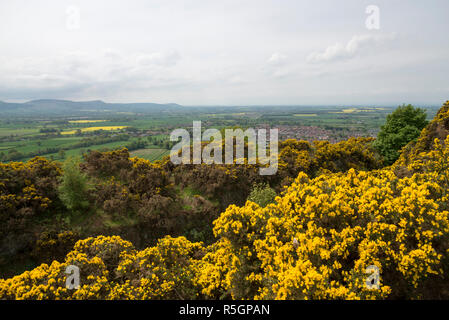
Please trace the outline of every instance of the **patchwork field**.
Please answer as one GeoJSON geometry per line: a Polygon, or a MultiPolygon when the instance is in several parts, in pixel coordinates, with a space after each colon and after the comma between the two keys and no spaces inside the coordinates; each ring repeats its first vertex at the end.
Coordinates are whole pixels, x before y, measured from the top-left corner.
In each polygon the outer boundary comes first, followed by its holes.
{"type": "MultiPolygon", "coordinates": [[[[158,160],[169,154],[169,150],[174,143],[169,140],[170,132],[178,128],[190,129],[193,121],[202,121],[203,130],[210,128],[222,129],[231,127],[254,128],[270,126],[281,128],[281,137],[291,137],[307,139],[307,135],[317,136],[314,132],[326,131],[326,139],[333,141],[344,139],[351,136],[375,136],[380,126],[393,107],[303,107],[285,106],[267,107],[187,107],[177,112],[147,114],[121,111],[113,113],[108,112],[92,115],[87,112],[82,116],[67,115],[66,117],[41,114],[37,117],[8,117],[0,120],[0,161],[25,161],[35,156],[42,156],[59,160],[63,160],[70,156],[79,156],[91,150],[105,151],[126,147],[133,155],[153,161],[158,160]],[[321,128],[303,130],[302,128],[321,128]]],[[[428,117],[433,118],[437,108],[427,108],[428,117]]]]}
{"type": "Polygon", "coordinates": [[[166,156],[170,155],[170,150],[164,149],[153,149],[149,148],[147,149],[143,149],[135,150],[129,154],[133,157],[137,157],[145,159],[151,161],[159,160],[166,156]]]}

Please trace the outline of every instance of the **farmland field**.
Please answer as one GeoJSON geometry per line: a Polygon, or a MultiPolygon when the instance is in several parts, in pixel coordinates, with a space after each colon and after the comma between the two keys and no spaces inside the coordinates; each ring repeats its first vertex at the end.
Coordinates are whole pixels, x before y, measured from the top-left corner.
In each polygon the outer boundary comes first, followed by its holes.
{"type": "MultiPolygon", "coordinates": [[[[126,147],[133,155],[153,161],[159,160],[168,155],[170,147],[175,143],[169,140],[169,133],[177,128],[191,129],[193,121],[202,121],[203,131],[207,128],[248,127],[264,127],[279,128],[280,139],[290,138],[312,140],[317,138],[338,141],[353,136],[375,136],[388,113],[392,112],[393,107],[308,107],[296,106],[258,107],[185,107],[169,112],[133,112],[122,110],[115,112],[103,112],[61,115],[52,113],[29,116],[24,114],[5,116],[0,122],[0,160],[5,162],[12,161],[24,161],[38,155],[57,160],[63,160],[70,156],[79,156],[91,150],[112,150],[126,147]]],[[[429,119],[435,115],[436,108],[429,107],[427,110],[429,119]]]]}
{"type": "Polygon", "coordinates": [[[165,156],[169,156],[170,151],[166,149],[154,149],[148,148],[146,149],[141,149],[133,151],[130,155],[133,157],[137,157],[152,161],[158,160],[165,156]]]}

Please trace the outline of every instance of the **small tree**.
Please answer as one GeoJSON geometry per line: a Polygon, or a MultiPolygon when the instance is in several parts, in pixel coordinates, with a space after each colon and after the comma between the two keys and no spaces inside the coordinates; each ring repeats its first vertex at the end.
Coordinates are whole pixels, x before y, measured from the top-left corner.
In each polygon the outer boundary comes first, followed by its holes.
{"type": "Polygon", "coordinates": [[[75,211],[79,211],[85,209],[89,206],[88,196],[89,188],[87,178],[85,174],[80,171],[79,164],[73,157],[69,157],[64,163],[63,168],[64,171],[58,191],[59,191],[59,197],[65,206],[69,209],[75,211]]]}
{"type": "Polygon", "coordinates": [[[258,184],[255,184],[249,196],[248,195],[248,200],[257,203],[259,206],[264,207],[271,203],[273,203],[275,199],[276,195],[276,192],[267,184],[262,183],[258,184]]]}
{"type": "Polygon", "coordinates": [[[410,142],[418,138],[422,129],[427,125],[426,114],[425,110],[420,108],[416,108],[409,104],[400,106],[391,114],[387,115],[386,123],[382,126],[380,131],[374,144],[375,147],[383,157],[386,164],[390,165],[396,161],[399,157],[401,148],[410,142]]]}

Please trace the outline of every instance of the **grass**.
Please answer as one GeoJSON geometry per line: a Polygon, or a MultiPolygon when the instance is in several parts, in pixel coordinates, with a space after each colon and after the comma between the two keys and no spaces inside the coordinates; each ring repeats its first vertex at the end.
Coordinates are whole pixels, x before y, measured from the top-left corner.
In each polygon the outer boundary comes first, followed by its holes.
{"type": "Polygon", "coordinates": [[[200,191],[193,188],[189,186],[187,186],[180,190],[181,193],[184,198],[188,198],[192,197],[196,195],[201,195],[201,193],[200,191]]]}
{"type": "Polygon", "coordinates": [[[318,115],[315,113],[311,114],[313,113],[309,114],[293,114],[294,116],[299,117],[315,117],[318,115]]]}
{"type": "Polygon", "coordinates": [[[39,130],[38,128],[0,128],[0,137],[7,136],[15,135],[20,136],[24,136],[29,135],[36,134],[40,131],[39,130]]]}
{"type": "Polygon", "coordinates": [[[109,120],[71,120],[73,121],[68,121],[69,123],[78,124],[90,123],[105,122],[109,120]]]}
{"type": "Polygon", "coordinates": [[[45,140],[35,139],[24,141],[18,141],[13,144],[5,142],[0,144],[0,151],[6,151],[11,149],[15,149],[22,153],[26,153],[35,151],[40,150],[45,150],[46,148],[59,147],[65,147],[82,139],[79,137],[68,137],[66,138],[53,138],[45,140]]]}
{"type": "Polygon", "coordinates": [[[145,159],[150,161],[154,161],[159,160],[166,156],[170,154],[170,150],[165,149],[151,148],[147,148],[145,149],[139,149],[131,152],[130,155],[133,157],[137,157],[145,159]]]}
{"type": "Polygon", "coordinates": [[[382,111],[387,109],[385,108],[368,108],[364,109],[352,108],[346,108],[348,109],[343,109],[340,111],[333,112],[329,112],[329,113],[334,114],[345,114],[356,113],[371,112],[382,111]]]}
{"type": "MultiPolygon", "coordinates": [[[[49,140],[43,140],[41,145],[42,146],[38,147],[35,142],[37,141],[24,143],[20,146],[15,149],[21,152],[25,152],[34,151],[39,149],[45,149],[45,147],[56,146],[64,147],[69,146],[77,141],[83,139],[80,137],[68,137],[56,138],[49,140]]],[[[118,141],[102,144],[85,147],[76,148],[65,151],[65,158],[72,156],[80,156],[88,150],[104,150],[106,149],[111,150],[120,148],[124,147],[136,139],[131,139],[128,141],[118,141]]],[[[53,157],[55,159],[59,160],[63,160],[58,153],[49,153],[42,156],[49,158],[53,157]]],[[[26,161],[30,159],[30,157],[26,158],[20,160],[22,161],[26,161]]],[[[4,152],[8,152],[5,149],[4,152]]]]}
{"type": "Polygon", "coordinates": [[[101,223],[105,226],[112,229],[129,226],[135,226],[138,220],[133,214],[129,214],[122,216],[113,216],[109,215],[102,211],[101,216],[101,223]]]}
{"type": "MultiPolygon", "coordinates": [[[[117,141],[99,145],[93,145],[88,147],[84,147],[72,149],[65,151],[65,157],[72,156],[76,156],[80,155],[88,150],[94,150],[111,149],[115,149],[123,147],[129,142],[127,141],[117,141]]],[[[53,153],[51,154],[46,154],[43,156],[48,157],[53,157],[56,159],[60,157],[57,153],[53,153]]]]}

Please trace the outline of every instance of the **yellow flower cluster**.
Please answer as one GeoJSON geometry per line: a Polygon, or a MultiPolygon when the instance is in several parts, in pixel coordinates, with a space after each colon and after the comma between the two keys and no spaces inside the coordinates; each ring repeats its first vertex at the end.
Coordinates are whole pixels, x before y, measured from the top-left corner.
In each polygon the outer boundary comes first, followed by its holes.
{"type": "MultiPolygon", "coordinates": [[[[138,252],[130,243],[116,236],[108,237],[101,236],[78,241],[63,264],[55,261],[50,265],[44,264],[13,278],[0,281],[0,299],[181,299],[212,298],[259,299],[369,299],[393,297],[421,298],[434,296],[433,286],[447,283],[449,263],[449,214],[447,210],[448,170],[445,166],[437,170],[414,174],[410,177],[399,178],[389,169],[366,172],[351,169],[347,172],[322,175],[312,179],[302,172],[276,201],[264,208],[248,201],[244,207],[229,206],[214,223],[214,234],[220,240],[208,247],[188,241],[185,237],[160,239],[156,246],[138,252]],[[78,266],[81,272],[80,290],[65,289],[65,268],[71,264],[78,266]],[[371,291],[365,284],[367,275],[365,270],[372,264],[380,269],[380,289],[371,291]]],[[[449,152],[444,148],[435,151],[435,160],[439,152],[449,152]]]]}
{"type": "Polygon", "coordinates": [[[33,215],[38,214],[43,212],[52,204],[56,197],[54,193],[54,186],[62,171],[58,164],[41,157],[36,157],[25,163],[21,162],[0,163],[0,223],[6,226],[0,233],[0,234],[10,227],[15,228],[19,227],[17,220],[22,218],[25,220],[33,215]]]}
{"type": "Polygon", "coordinates": [[[217,280],[216,287],[227,277],[225,289],[230,290],[233,298],[290,299],[366,299],[399,296],[417,297],[430,294],[430,284],[440,281],[446,274],[449,244],[449,212],[442,209],[443,196],[448,186],[442,186],[436,174],[420,174],[400,179],[390,169],[370,172],[357,172],[352,169],[346,173],[330,174],[311,179],[302,172],[282,197],[277,197],[277,203],[261,208],[249,201],[242,209],[231,205],[215,222],[215,235],[227,241],[227,254],[238,261],[229,258],[227,267],[232,276],[226,275],[217,280]],[[380,290],[370,290],[365,286],[366,268],[375,264],[381,271],[380,290]]]}
{"type": "Polygon", "coordinates": [[[192,243],[183,237],[175,238],[168,237],[161,239],[155,247],[148,248],[142,251],[136,251],[130,242],[123,240],[117,236],[108,237],[100,236],[78,241],[75,245],[73,250],[68,254],[64,263],[54,261],[51,265],[43,264],[33,270],[6,280],[0,280],[0,299],[164,299],[184,299],[199,295],[201,290],[194,281],[199,273],[199,267],[203,252],[202,243],[192,243]],[[80,287],[76,289],[66,289],[67,274],[64,272],[69,265],[77,266],[80,271],[80,287]]]}

